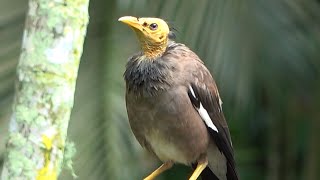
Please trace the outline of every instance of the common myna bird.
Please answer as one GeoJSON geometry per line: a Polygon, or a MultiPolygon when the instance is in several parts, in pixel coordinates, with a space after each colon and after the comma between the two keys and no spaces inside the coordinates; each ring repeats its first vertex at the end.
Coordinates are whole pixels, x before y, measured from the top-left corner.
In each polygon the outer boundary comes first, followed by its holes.
{"type": "Polygon", "coordinates": [[[150,152],[160,159],[163,163],[161,166],[144,179],[151,180],[166,170],[172,167],[174,163],[180,163],[186,165],[191,166],[195,169],[189,180],[196,180],[200,175],[203,180],[211,180],[215,179],[226,180],[237,180],[238,176],[236,171],[232,145],[229,130],[222,109],[222,104],[215,81],[208,70],[198,56],[183,44],[174,42],[170,37],[171,32],[169,27],[164,20],[157,18],[138,18],[129,16],[119,17],[119,21],[124,23],[131,27],[136,34],[141,45],[141,51],[130,58],[126,66],[124,77],[126,84],[126,107],[131,128],[136,138],[143,148],[150,152]]]}

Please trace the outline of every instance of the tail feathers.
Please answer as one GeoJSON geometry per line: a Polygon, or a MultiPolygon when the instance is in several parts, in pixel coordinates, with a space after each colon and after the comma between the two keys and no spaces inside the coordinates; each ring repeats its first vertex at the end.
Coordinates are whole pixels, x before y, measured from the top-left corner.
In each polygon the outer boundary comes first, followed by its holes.
{"type": "Polygon", "coordinates": [[[229,162],[227,165],[227,179],[230,180],[238,180],[239,178],[237,172],[234,167],[234,165],[231,165],[229,162]]]}

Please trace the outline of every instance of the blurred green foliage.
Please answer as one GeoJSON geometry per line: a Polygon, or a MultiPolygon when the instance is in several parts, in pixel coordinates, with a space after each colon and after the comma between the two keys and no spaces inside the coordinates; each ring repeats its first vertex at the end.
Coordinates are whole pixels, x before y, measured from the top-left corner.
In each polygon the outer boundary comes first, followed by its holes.
{"type": "MultiPolygon", "coordinates": [[[[140,49],[135,36],[129,29],[117,22],[118,17],[126,15],[160,17],[165,19],[176,29],[177,41],[185,43],[200,56],[215,77],[224,103],[223,106],[226,117],[229,123],[239,171],[242,179],[291,180],[298,179],[315,180],[320,178],[320,144],[318,139],[320,132],[320,2],[313,0],[273,0],[265,1],[243,0],[238,1],[194,0],[187,1],[177,0],[90,0],[90,22],[81,63],[76,93],[75,104],[69,129],[69,138],[75,142],[78,151],[74,160],[75,172],[80,179],[141,179],[161,163],[141,149],[131,133],[127,120],[124,99],[124,83],[122,76],[127,58],[140,49]]],[[[15,68],[18,59],[27,2],[22,0],[3,0],[0,7],[0,163],[1,168],[12,100],[15,75],[15,68]]],[[[162,175],[158,179],[186,179],[192,173],[189,168],[179,165],[162,175]]],[[[71,173],[64,171],[59,179],[72,179],[71,173]]]]}

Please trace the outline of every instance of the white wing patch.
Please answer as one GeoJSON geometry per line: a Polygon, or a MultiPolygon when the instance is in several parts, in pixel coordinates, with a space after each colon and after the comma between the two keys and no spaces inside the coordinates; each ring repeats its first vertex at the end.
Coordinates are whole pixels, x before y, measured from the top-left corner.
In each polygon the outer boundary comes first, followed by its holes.
{"type": "MultiPolygon", "coordinates": [[[[207,111],[203,106],[201,102],[200,101],[200,105],[199,108],[195,107],[195,108],[198,112],[200,116],[207,126],[217,132],[218,132],[218,129],[217,128],[213,123],[207,111]]],[[[195,99],[198,99],[195,94],[193,89],[190,85],[189,87],[190,91],[192,95],[193,95],[195,99]]]]}
{"type": "Polygon", "coordinates": [[[218,132],[218,129],[217,128],[213,123],[208,113],[204,107],[203,107],[201,103],[200,102],[200,107],[201,108],[197,109],[199,113],[199,114],[204,121],[205,121],[206,125],[215,131],[218,132]]]}
{"type": "Polygon", "coordinates": [[[190,91],[194,98],[197,99],[197,98],[194,92],[192,87],[190,85],[189,87],[190,91]]]}

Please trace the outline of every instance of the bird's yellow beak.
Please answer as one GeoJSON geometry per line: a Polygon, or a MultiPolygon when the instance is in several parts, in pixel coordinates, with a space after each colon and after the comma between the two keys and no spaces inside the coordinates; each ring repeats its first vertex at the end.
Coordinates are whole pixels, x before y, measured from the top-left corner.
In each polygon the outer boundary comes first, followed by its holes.
{"type": "Polygon", "coordinates": [[[131,16],[124,16],[120,18],[117,20],[123,23],[128,25],[133,28],[141,30],[139,29],[141,29],[141,25],[138,20],[138,18],[131,16]]]}

